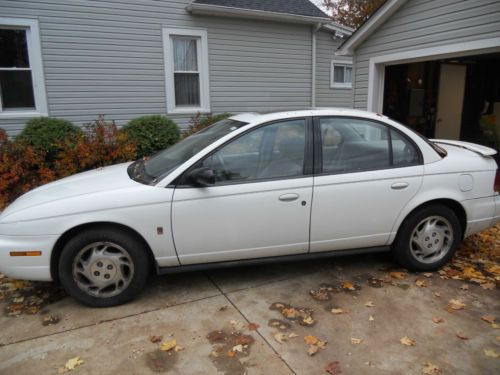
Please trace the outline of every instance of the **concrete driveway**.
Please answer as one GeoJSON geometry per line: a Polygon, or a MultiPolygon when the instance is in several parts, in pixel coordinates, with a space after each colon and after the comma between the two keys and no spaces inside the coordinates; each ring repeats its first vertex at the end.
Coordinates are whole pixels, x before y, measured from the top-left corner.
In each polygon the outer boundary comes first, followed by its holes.
{"type": "MultiPolygon", "coordinates": [[[[184,274],[154,278],[141,298],[125,306],[103,309],[93,309],[81,306],[49,284],[37,283],[27,285],[3,278],[0,324],[0,374],[140,374],[158,373],[201,374],[458,374],[500,374],[500,332],[496,323],[500,318],[499,278],[488,272],[488,280],[466,276],[468,262],[458,259],[458,267],[430,274],[411,274],[397,268],[388,255],[372,255],[184,274]],[[78,357],[83,361],[71,370],[65,367],[67,361],[78,357]]],[[[497,226],[496,233],[487,240],[496,261],[499,239],[497,226]]],[[[468,244],[467,254],[484,244],[473,238],[468,244]]],[[[477,273],[484,269],[474,259],[473,270],[477,273]]]]}

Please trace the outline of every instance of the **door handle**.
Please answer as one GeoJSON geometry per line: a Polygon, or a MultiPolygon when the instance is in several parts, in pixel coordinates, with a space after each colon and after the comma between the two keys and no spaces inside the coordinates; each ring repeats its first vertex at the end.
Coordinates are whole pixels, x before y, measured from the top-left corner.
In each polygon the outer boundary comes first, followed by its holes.
{"type": "Polygon", "coordinates": [[[406,182],[397,182],[391,185],[391,187],[392,189],[397,190],[401,190],[406,188],[410,185],[406,182]]]}
{"type": "Polygon", "coordinates": [[[286,193],[288,194],[284,194],[279,197],[279,200],[284,202],[288,202],[296,200],[299,198],[299,195],[294,193],[286,193]]]}

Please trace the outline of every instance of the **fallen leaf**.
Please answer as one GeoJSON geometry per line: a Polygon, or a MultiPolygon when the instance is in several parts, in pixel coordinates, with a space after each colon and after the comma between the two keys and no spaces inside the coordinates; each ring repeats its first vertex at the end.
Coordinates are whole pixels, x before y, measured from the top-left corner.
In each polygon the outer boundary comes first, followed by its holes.
{"type": "Polygon", "coordinates": [[[406,346],[415,346],[416,343],[415,340],[412,339],[406,336],[405,336],[400,339],[401,344],[402,344],[406,346]]]}
{"type": "Polygon", "coordinates": [[[318,346],[314,345],[310,345],[307,352],[310,356],[312,356],[318,352],[319,348],[318,346]]]}
{"type": "Polygon", "coordinates": [[[470,338],[464,334],[465,333],[459,332],[455,334],[457,335],[456,336],[461,339],[463,340],[467,340],[470,338]]]}
{"type": "Polygon", "coordinates": [[[424,363],[424,367],[422,369],[422,373],[426,375],[437,375],[442,373],[441,369],[437,366],[429,362],[425,362],[427,363],[424,363]]]}
{"type": "Polygon", "coordinates": [[[228,307],[228,305],[225,305],[221,306],[218,310],[219,312],[222,311],[226,310],[228,307]]]}
{"type": "Polygon", "coordinates": [[[500,353],[497,353],[495,349],[484,349],[484,352],[486,356],[494,358],[500,358],[500,353]]]}
{"type": "Polygon", "coordinates": [[[341,308],[333,308],[332,310],[331,308],[331,313],[334,314],[343,314],[345,311],[341,308]]]}
{"type": "Polygon", "coordinates": [[[312,335],[308,335],[304,337],[304,341],[309,345],[316,345],[318,343],[319,339],[316,337],[312,335]]]}
{"type": "Polygon", "coordinates": [[[177,344],[176,340],[174,339],[167,341],[162,343],[160,347],[160,350],[163,351],[169,351],[175,348],[177,344]]]}
{"type": "Polygon", "coordinates": [[[459,289],[464,290],[469,290],[469,286],[466,284],[462,284],[459,288],[459,289]]]}
{"type": "Polygon", "coordinates": [[[283,344],[286,340],[287,337],[286,334],[279,332],[274,335],[275,342],[276,341],[281,344],[283,344]]]}
{"type": "Polygon", "coordinates": [[[232,351],[237,352],[241,352],[239,353],[243,352],[243,345],[240,344],[235,346],[232,349],[232,351]]]}
{"type": "Polygon", "coordinates": [[[427,273],[423,273],[424,277],[429,278],[431,278],[433,274],[429,272],[425,272],[427,273]]]}
{"type": "Polygon", "coordinates": [[[149,337],[149,341],[153,343],[157,343],[161,341],[164,338],[161,336],[157,336],[153,335],[149,337]]]}
{"type": "Polygon", "coordinates": [[[462,300],[458,299],[450,299],[449,303],[446,307],[446,310],[450,312],[452,312],[458,310],[464,309],[466,305],[465,304],[462,300]]]}
{"type": "Polygon", "coordinates": [[[185,349],[184,348],[184,347],[177,345],[174,349],[175,352],[179,352],[185,349]]]}
{"type": "Polygon", "coordinates": [[[426,281],[423,279],[417,279],[415,282],[416,286],[421,287],[427,287],[426,281]]]}
{"type": "Polygon", "coordinates": [[[344,281],[342,285],[342,288],[345,289],[353,291],[356,290],[354,286],[351,282],[347,281],[344,281]]]}
{"type": "Polygon", "coordinates": [[[69,370],[73,370],[78,366],[83,364],[85,362],[78,356],[68,360],[65,365],[65,369],[69,370]]]}
{"type": "Polygon", "coordinates": [[[248,330],[252,331],[256,331],[259,327],[259,325],[255,323],[249,323],[248,326],[248,330]]]}
{"type": "Polygon", "coordinates": [[[481,317],[482,320],[490,324],[494,324],[495,322],[495,317],[490,315],[485,316],[481,317]]]}
{"type": "Polygon", "coordinates": [[[341,370],[340,363],[337,361],[336,361],[328,363],[325,367],[325,370],[328,374],[333,375],[339,375],[341,374],[341,370]]]}
{"type": "Polygon", "coordinates": [[[443,319],[439,317],[433,317],[432,320],[434,323],[438,324],[443,322],[443,319]]]}
{"type": "Polygon", "coordinates": [[[394,271],[389,273],[389,275],[393,278],[400,280],[404,280],[406,278],[406,274],[403,272],[396,272],[394,271]]]}
{"type": "Polygon", "coordinates": [[[488,282],[480,284],[481,288],[483,288],[485,290],[494,290],[495,288],[495,284],[492,282],[488,282]]]}
{"type": "Polygon", "coordinates": [[[434,295],[434,296],[439,298],[440,296],[441,298],[441,294],[439,292],[435,292],[434,295]]]}
{"type": "Polygon", "coordinates": [[[315,321],[314,320],[311,316],[307,316],[309,317],[303,318],[301,322],[307,325],[313,325],[315,321]]]}
{"type": "Polygon", "coordinates": [[[227,353],[227,356],[232,358],[233,357],[237,356],[236,355],[236,352],[231,350],[230,349],[227,353]]]}
{"type": "Polygon", "coordinates": [[[371,301],[369,301],[365,303],[365,306],[368,307],[373,307],[375,306],[373,302],[371,301]]]}
{"type": "Polygon", "coordinates": [[[374,321],[375,320],[374,317],[370,315],[368,320],[370,321],[374,321]]]}
{"type": "Polygon", "coordinates": [[[291,333],[287,336],[290,338],[295,338],[299,336],[298,334],[292,332],[293,333],[291,333]]]}
{"type": "Polygon", "coordinates": [[[310,295],[315,299],[321,301],[325,301],[330,299],[330,295],[327,289],[320,289],[318,290],[310,290],[310,295]]]}
{"type": "Polygon", "coordinates": [[[354,344],[360,344],[363,340],[364,339],[356,338],[351,338],[351,343],[354,344]]]}

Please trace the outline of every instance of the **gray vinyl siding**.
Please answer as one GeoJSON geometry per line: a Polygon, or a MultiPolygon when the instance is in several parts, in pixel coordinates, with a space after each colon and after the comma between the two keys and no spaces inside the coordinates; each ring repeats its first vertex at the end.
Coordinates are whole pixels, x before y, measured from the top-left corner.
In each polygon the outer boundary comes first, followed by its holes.
{"type": "Polygon", "coordinates": [[[356,60],[354,108],[367,109],[368,72],[369,59],[374,56],[457,43],[492,38],[500,38],[500,1],[496,0],[409,0],[391,17],[370,36],[356,51],[356,60]]]}
{"type": "MultiPolygon", "coordinates": [[[[103,0],[99,1],[79,0],[0,0],[0,16],[5,17],[38,19],[39,23],[49,115],[67,119],[81,126],[102,114],[122,125],[134,117],[149,114],[166,114],[165,78],[162,37],[162,27],[206,28],[208,34],[211,112],[215,113],[252,111],[311,106],[311,29],[309,25],[209,16],[191,15],[184,10],[190,0],[103,0]]],[[[14,135],[20,131],[27,119],[0,119],[0,125],[14,135]]],[[[182,127],[186,127],[191,115],[168,115],[182,127]]],[[[319,96],[326,102],[326,94],[322,90],[319,96]]]]}
{"type": "Polygon", "coordinates": [[[335,107],[352,108],[352,89],[342,89],[336,88],[334,89],[330,87],[331,75],[331,62],[334,57],[334,53],[343,40],[333,40],[333,34],[325,31],[321,31],[317,33],[316,75],[316,107],[335,107]]]}

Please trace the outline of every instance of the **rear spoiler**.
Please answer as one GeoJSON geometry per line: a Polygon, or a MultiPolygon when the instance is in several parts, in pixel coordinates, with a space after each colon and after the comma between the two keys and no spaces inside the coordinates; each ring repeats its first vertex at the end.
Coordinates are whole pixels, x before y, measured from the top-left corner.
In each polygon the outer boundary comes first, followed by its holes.
{"type": "Polygon", "coordinates": [[[450,145],[466,149],[481,155],[484,156],[492,156],[498,153],[496,150],[492,148],[476,144],[468,142],[451,140],[434,139],[430,139],[430,141],[437,144],[450,145]]]}

